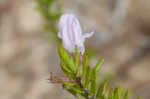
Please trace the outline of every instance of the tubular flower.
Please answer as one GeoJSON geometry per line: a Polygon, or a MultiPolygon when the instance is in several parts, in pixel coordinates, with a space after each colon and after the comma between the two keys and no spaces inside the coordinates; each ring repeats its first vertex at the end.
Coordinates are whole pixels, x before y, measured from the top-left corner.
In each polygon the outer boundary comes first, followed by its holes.
{"type": "Polygon", "coordinates": [[[62,39],[63,47],[71,53],[74,53],[75,51],[75,47],[77,47],[78,51],[78,52],[83,54],[85,50],[84,44],[85,38],[88,38],[92,36],[94,32],[82,34],[82,32],[79,21],[78,20],[73,14],[65,14],[63,15],[62,15],[59,21],[58,28],[59,28],[58,37],[62,39]]]}

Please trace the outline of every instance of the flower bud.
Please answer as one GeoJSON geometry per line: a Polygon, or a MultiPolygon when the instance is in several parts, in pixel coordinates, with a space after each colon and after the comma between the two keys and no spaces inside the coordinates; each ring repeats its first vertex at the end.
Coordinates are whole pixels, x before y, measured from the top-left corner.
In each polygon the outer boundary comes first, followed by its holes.
{"type": "Polygon", "coordinates": [[[93,34],[93,32],[89,33],[82,34],[82,32],[79,21],[78,20],[73,14],[65,14],[63,15],[62,15],[59,21],[59,25],[58,23],[59,30],[58,37],[62,39],[63,47],[71,53],[75,53],[75,47],[77,47],[78,51],[78,52],[83,54],[85,50],[84,45],[85,38],[88,38],[92,36],[93,34]]]}

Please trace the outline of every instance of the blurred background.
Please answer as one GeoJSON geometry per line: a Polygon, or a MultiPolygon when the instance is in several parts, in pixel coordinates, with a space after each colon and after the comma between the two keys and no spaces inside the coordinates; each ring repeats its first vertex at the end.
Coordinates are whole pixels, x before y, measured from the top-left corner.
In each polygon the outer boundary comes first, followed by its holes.
{"type": "MultiPolygon", "coordinates": [[[[84,33],[92,31],[96,31],[95,32],[94,36],[86,41],[86,45],[90,50],[90,63],[91,65],[96,63],[98,59],[102,58],[106,59],[101,70],[102,71],[103,79],[107,79],[113,85],[120,85],[124,88],[130,89],[132,94],[130,98],[135,99],[135,96],[141,96],[142,99],[150,99],[150,5],[150,0],[53,0],[52,7],[52,11],[60,7],[61,13],[74,13],[79,19],[84,33]]],[[[56,84],[51,84],[47,81],[50,72],[54,72],[58,75],[63,75],[59,67],[59,58],[57,54],[57,46],[56,39],[51,38],[47,37],[46,33],[45,28],[43,30],[43,24],[45,24],[44,20],[45,21],[37,9],[38,3],[34,1],[30,0],[0,0],[0,99],[66,99],[66,97],[73,97],[65,91],[63,91],[60,85],[56,84]]],[[[54,23],[53,20],[48,21],[53,24],[56,28],[58,18],[56,18],[54,23]]]]}

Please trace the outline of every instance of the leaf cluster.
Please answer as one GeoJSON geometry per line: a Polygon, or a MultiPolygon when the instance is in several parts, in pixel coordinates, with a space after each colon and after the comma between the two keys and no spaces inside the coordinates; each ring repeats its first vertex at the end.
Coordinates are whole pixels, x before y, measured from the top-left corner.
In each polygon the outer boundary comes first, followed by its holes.
{"type": "MultiPolygon", "coordinates": [[[[70,55],[61,45],[58,49],[59,54],[60,58],[60,64],[63,71],[68,78],[71,79],[70,82],[66,81],[68,82],[63,81],[62,84],[64,89],[71,93],[73,95],[78,99],[128,99],[129,95],[129,90],[125,91],[125,94],[123,91],[121,87],[115,88],[108,88],[107,83],[106,81],[100,82],[98,81],[98,77],[101,76],[101,75],[98,76],[98,72],[104,60],[103,59],[99,60],[95,66],[93,68],[88,65],[88,54],[86,50],[83,56],[83,60],[82,64],[79,64],[79,54],[76,47],[75,57],[70,56],[70,55]]],[[[139,97],[138,99],[140,99],[139,97]]]]}

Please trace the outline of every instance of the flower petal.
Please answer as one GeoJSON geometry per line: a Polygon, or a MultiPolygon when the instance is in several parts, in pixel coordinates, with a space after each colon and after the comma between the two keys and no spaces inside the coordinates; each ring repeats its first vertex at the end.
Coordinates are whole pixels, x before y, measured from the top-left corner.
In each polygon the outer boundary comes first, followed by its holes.
{"type": "Polygon", "coordinates": [[[72,53],[73,52],[74,54],[75,50],[75,46],[77,46],[79,53],[80,51],[83,55],[85,49],[84,46],[84,42],[85,38],[87,38],[91,37],[94,33],[94,32],[84,34],[83,36],[82,31],[82,30],[79,22],[76,16],[72,14],[66,14],[62,15],[59,21],[58,27],[59,31],[58,33],[58,37],[62,39],[63,47],[67,50],[72,53]]]}
{"type": "Polygon", "coordinates": [[[88,38],[92,36],[93,36],[94,32],[89,32],[91,33],[87,33],[83,34],[83,38],[86,39],[84,38],[88,38]]]}

